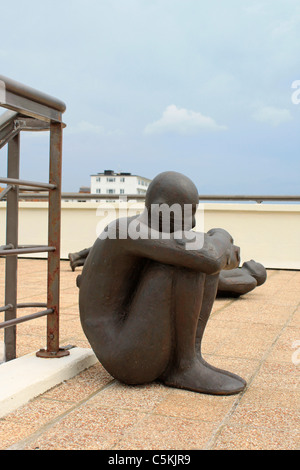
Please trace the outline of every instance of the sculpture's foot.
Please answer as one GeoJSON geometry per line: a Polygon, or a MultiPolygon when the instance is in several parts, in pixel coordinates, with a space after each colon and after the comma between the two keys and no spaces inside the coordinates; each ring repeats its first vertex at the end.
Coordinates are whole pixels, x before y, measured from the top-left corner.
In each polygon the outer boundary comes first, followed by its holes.
{"type": "Polygon", "coordinates": [[[185,370],[174,370],[161,377],[160,380],[166,385],[172,387],[189,390],[196,392],[215,395],[231,395],[239,393],[244,389],[246,384],[244,380],[239,377],[232,374],[225,373],[217,369],[212,368],[197,359],[195,359],[185,370]]]}
{"type": "Polygon", "coordinates": [[[247,382],[241,377],[236,374],[233,373],[222,369],[220,369],[207,363],[203,358],[199,352],[198,357],[198,359],[202,364],[216,372],[226,375],[235,379],[241,382],[241,384],[245,387],[247,384],[247,382]]]}
{"type": "Polygon", "coordinates": [[[76,262],[76,258],[71,252],[70,254],[69,252],[68,257],[70,261],[70,265],[73,272],[74,272],[76,267],[75,260],[76,262]]]}

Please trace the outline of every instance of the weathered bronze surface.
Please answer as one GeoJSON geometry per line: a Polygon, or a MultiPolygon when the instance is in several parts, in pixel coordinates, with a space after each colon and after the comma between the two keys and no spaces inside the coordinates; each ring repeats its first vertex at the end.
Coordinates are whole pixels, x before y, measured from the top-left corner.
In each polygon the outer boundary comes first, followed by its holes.
{"type": "Polygon", "coordinates": [[[144,212],[137,216],[115,220],[95,242],[86,259],[82,273],[78,280],[80,316],[83,329],[98,359],[112,376],[126,384],[141,384],[157,380],[168,386],[210,394],[225,395],[238,393],[244,389],[246,382],[238,376],[210,365],[201,356],[201,342],[217,292],[220,272],[239,267],[239,248],[234,245],[231,235],[223,229],[216,228],[204,234],[192,232],[198,200],[197,188],[190,179],[177,172],[165,172],[160,174],[151,182],[146,195],[144,212]],[[158,210],[164,204],[170,208],[175,204],[180,206],[185,216],[181,219],[176,211],[165,225],[158,210]],[[192,210],[186,214],[184,210],[187,206],[192,210]],[[195,236],[192,246],[191,233],[195,236]]]}
{"type": "MultiPolygon", "coordinates": [[[[252,260],[246,262],[240,267],[230,270],[223,270],[220,272],[217,292],[217,297],[238,297],[246,294],[265,283],[267,276],[267,271],[263,265],[252,260]]],[[[70,266],[73,272],[78,267],[83,266],[90,251],[90,248],[74,253],[69,253],[70,266]]]]}
{"type": "Polygon", "coordinates": [[[228,271],[221,271],[219,279],[218,290],[218,297],[237,297],[248,293],[264,283],[267,278],[267,272],[263,265],[252,260],[243,263],[241,267],[228,271]]]}

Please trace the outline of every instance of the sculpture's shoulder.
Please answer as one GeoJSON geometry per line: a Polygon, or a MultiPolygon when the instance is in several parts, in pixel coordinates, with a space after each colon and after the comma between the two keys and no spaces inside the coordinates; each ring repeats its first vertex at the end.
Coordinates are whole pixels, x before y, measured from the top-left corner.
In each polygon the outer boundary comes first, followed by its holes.
{"type": "Polygon", "coordinates": [[[131,217],[121,217],[110,222],[98,236],[98,239],[103,240],[123,240],[128,238],[129,234],[129,229],[131,222],[135,220],[139,215],[135,215],[131,217]]]}

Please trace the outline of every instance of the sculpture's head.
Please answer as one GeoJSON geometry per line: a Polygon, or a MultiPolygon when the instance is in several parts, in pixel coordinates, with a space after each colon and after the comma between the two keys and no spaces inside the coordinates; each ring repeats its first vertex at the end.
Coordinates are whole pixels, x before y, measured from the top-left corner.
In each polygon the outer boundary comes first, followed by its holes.
{"type": "Polygon", "coordinates": [[[183,174],[171,171],[161,173],[154,178],[148,188],[145,200],[145,205],[148,212],[148,220],[151,224],[151,227],[156,229],[159,222],[159,230],[165,232],[173,232],[177,230],[189,230],[194,227],[196,223],[195,218],[196,211],[199,200],[197,188],[191,180],[183,174]]]}
{"type": "Polygon", "coordinates": [[[243,265],[248,271],[256,280],[259,287],[261,285],[266,281],[267,277],[267,273],[265,268],[262,264],[258,263],[253,260],[249,260],[251,261],[244,262],[243,265]]]}

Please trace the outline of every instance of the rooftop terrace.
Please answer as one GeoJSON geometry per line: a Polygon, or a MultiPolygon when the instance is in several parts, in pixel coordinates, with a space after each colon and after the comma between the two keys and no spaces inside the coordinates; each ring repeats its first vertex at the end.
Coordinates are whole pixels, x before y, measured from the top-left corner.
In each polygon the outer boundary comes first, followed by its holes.
{"type": "MultiPolygon", "coordinates": [[[[168,388],[158,383],[141,386],[125,386],[115,380],[97,363],[74,377],[56,386],[0,419],[0,449],[50,450],[69,449],[151,450],[234,449],[280,449],[291,450],[300,448],[300,409],[299,356],[295,342],[300,340],[300,271],[268,270],[268,278],[265,284],[245,296],[235,299],[217,299],[205,333],[203,348],[205,358],[212,364],[239,374],[248,381],[248,386],[242,394],[226,397],[212,396],[168,388]]],[[[74,282],[81,269],[71,272],[68,261],[61,261],[61,346],[69,344],[84,348],[90,348],[80,325],[78,310],[78,291],[74,282]]],[[[19,259],[18,301],[44,301],[46,292],[46,260],[19,259]]],[[[17,325],[17,353],[19,357],[44,347],[46,324],[45,317],[17,325]]],[[[0,296],[4,285],[4,259],[0,259],[0,296]]],[[[61,359],[39,359],[46,361],[58,361],[61,359]]]]}

